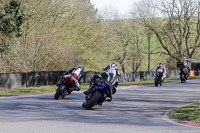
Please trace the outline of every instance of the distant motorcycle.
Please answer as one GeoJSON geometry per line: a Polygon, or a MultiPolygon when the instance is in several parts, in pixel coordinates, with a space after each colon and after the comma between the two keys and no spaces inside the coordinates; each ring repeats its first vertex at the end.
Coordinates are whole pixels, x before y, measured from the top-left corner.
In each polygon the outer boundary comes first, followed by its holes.
{"type": "Polygon", "coordinates": [[[186,83],[187,77],[186,77],[188,73],[187,74],[187,70],[188,69],[184,68],[183,69],[180,73],[180,77],[181,83],[186,83]]]}
{"type": "Polygon", "coordinates": [[[67,84],[62,76],[61,78],[57,84],[58,87],[54,96],[54,99],[57,100],[61,97],[64,98],[66,97],[64,96],[70,95],[72,91],[74,91],[73,87],[74,89],[74,87],[67,84]]]}
{"type": "Polygon", "coordinates": [[[156,87],[157,86],[160,84],[161,87],[162,85],[162,81],[163,83],[162,79],[163,75],[163,72],[161,72],[157,71],[156,74],[154,81],[156,87]]]}
{"type": "Polygon", "coordinates": [[[110,89],[109,88],[109,84],[111,83],[99,80],[97,81],[97,85],[94,86],[96,87],[93,87],[91,92],[85,96],[85,102],[83,102],[82,107],[84,107],[86,109],[90,109],[96,105],[102,106],[102,104],[106,101],[110,102],[111,100],[109,96],[111,95],[110,89]]]}

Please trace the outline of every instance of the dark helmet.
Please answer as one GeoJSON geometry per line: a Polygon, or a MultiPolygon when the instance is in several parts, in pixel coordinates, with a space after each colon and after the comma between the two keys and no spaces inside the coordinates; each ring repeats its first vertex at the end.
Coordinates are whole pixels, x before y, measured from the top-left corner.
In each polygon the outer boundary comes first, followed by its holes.
{"type": "Polygon", "coordinates": [[[84,67],[82,65],[78,65],[77,68],[82,68],[80,69],[84,70],[84,67]]]}
{"type": "Polygon", "coordinates": [[[108,77],[108,74],[105,72],[104,72],[100,74],[101,79],[107,81],[108,77]]]}

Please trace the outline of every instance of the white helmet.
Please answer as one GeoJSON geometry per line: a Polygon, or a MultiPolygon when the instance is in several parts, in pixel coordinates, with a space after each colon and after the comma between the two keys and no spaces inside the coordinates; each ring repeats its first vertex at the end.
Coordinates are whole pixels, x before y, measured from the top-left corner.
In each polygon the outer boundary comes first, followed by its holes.
{"type": "Polygon", "coordinates": [[[112,68],[116,68],[117,67],[117,63],[113,62],[111,65],[112,68]]]}
{"type": "Polygon", "coordinates": [[[187,64],[187,62],[182,63],[186,66],[187,64]]]}

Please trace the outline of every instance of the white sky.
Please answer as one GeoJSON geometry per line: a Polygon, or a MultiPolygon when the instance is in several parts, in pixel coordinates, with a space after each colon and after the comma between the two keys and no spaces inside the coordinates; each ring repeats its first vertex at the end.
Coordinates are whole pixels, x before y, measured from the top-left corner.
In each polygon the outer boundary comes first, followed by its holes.
{"type": "Polygon", "coordinates": [[[90,0],[93,5],[94,3],[94,7],[100,10],[106,9],[104,8],[107,7],[112,7],[114,9],[118,10],[118,13],[123,15],[129,12],[133,3],[139,1],[137,0],[90,0]]]}

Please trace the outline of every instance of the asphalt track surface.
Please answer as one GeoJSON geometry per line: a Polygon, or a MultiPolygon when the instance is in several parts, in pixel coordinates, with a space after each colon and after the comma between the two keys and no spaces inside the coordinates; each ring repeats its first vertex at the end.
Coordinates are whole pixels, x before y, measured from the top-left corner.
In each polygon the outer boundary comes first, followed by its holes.
{"type": "Polygon", "coordinates": [[[200,79],[195,80],[191,80],[184,84],[179,82],[171,83],[164,83],[162,87],[155,87],[154,85],[142,86],[132,86],[118,89],[117,93],[113,97],[113,102],[104,102],[103,106],[97,106],[92,110],[84,110],[81,106],[84,100],[84,96],[82,92],[76,92],[64,99],[56,100],[53,97],[54,93],[48,94],[11,97],[6,97],[0,98],[0,133],[200,133],[200,127],[190,126],[178,123],[175,122],[169,119],[167,115],[169,111],[181,106],[196,102],[200,102],[200,79]]]}

